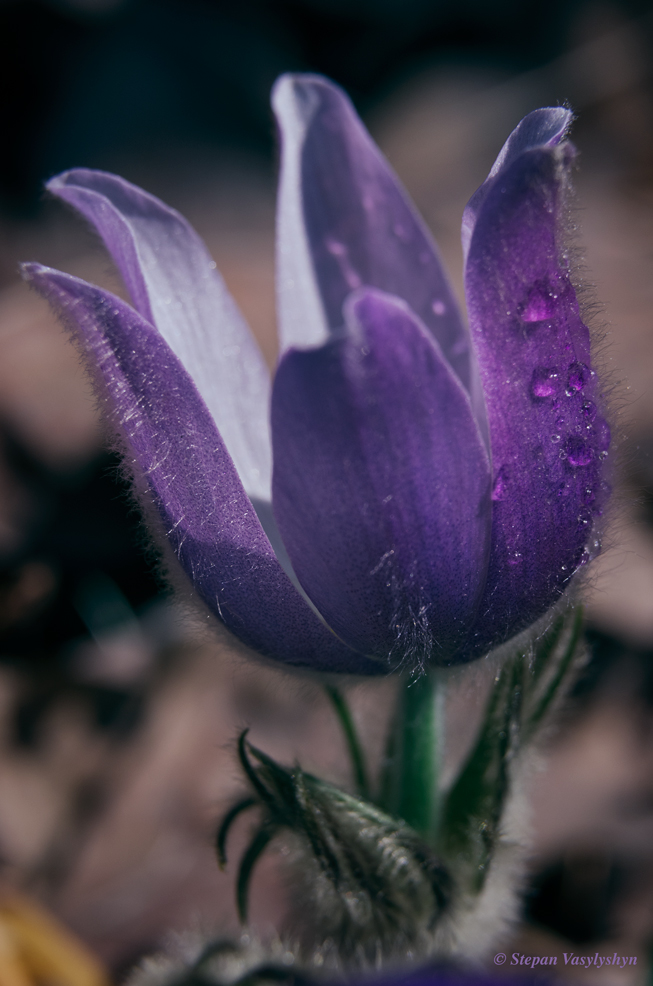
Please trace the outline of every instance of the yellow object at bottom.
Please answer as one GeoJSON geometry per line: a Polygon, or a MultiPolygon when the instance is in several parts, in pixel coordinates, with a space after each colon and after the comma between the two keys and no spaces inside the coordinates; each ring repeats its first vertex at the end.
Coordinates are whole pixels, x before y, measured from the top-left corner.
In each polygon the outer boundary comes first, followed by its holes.
{"type": "Polygon", "coordinates": [[[100,963],[83,944],[39,906],[23,897],[12,894],[0,897],[0,986],[109,986],[109,980],[100,963]]]}

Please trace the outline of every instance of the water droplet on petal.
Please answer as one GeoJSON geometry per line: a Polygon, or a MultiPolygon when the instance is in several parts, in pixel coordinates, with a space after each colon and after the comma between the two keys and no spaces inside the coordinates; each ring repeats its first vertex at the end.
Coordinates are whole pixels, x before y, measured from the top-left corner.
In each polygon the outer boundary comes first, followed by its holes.
{"type": "Polygon", "coordinates": [[[446,311],[446,307],[442,300],[438,299],[434,299],[431,306],[434,313],[438,316],[444,315],[446,311]]]}
{"type": "Polygon", "coordinates": [[[593,458],[594,454],[594,449],[579,436],[573,435],[568,438],[564,451],[564,455],[572,467],[583,467],[589,465],[593,458]]]}
{"type": "Polygon", "coordinates": [[[586,385],[590,378],[590,370],[585,364],[578,362],[574,362],[569,366],[568,387],[572,392],[577,392],[582,390],[586,385]]]}
{"type": "Polygon", "coordinates": [[[594,488],[590,486],[586,486],[582,491],[581,496],[582,503],[586,505],[590,505],[594,502],[596,498],[596,494],[594,488]]]}
{"type": "Polygon", "coordinates": [[[533,396],[540,399],[553,397],[557,394],[559,387],[558,370],[554,367],[537,367],[533,372],[531,383],[531,391],[533,396]]]}
{"type": "Polygon", "coordinates": [[[348,286],[352,291],[362,286],[362,280],[352,265],[349,259],[347,246],[341,242],[328,237],[325,239],[325,245],[328,251],[338,262],[342,275],[348,286]]]}
{"type": "Polygon", "coordinates": [[[551,437],[551,441],[552,443],[557,444],[561,441],[561,437],[563,437],[558,433],[554,433],[551,437]]]}
{"type": "Polygon", "coordinates": [[[589,422],[593,422],[596,417],[597,413],[597,409],[595,404],[591,401],[585,401],[581,407],[581,412],[584,418],[589,422]]]}
{"type": "Polygon", "coordinates": [[[536,282],[530,290],[525,303],[521,312],[521,318],[524,322],[531,323],[546,320],[552,316],[555,308],[555,299],[552,297],[548,286],[540,282],[536,282]]]}
{"type": "Polygon", "coordinates": [[[589,530],[593,523],[593,516],[591,510],[585,507],[579,513],[577,520],[577,530],[579,533],[585,530],[589,530]]]}
{"type": "Polygon", "coordinates": [[[505,499],[507,495],[508,478],[508,474],[505,466],[502,466],[499,471],[494,482],[491,495],[491,499],[494,501],[500,501],[505,499]]]}
{"type": "Polygon", "coordinates": [[[511,553],[508,557],[508,565],[513,566],[513,567],[519,565],[523,560],[521,552],[516,551],[511,553]]]}
{"type": "Polygon", "coordinates": [[[325,245],[329,253],[337,257],[344,256],[347,251],[346,246],[341,242],[328,237],[325,242],[325,245]]]}

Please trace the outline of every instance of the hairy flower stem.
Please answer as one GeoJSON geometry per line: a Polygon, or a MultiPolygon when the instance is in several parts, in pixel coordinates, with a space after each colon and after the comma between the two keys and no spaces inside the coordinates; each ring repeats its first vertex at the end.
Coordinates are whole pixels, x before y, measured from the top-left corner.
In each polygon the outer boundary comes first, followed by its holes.
{"type": "MultiPolygon", "coordinates": [[[[577,667],[583,661],[581,609],[568,610],[555,617],[545,631],[510,654],[498,665],[476,740],[448,790],[440,792],[439,779],[444,721],[442,676],[434,673],[401,678],[380,786],[372,785],[356,726],[344,694],[332,687],[327,690],[344,735],[359,793],[354,797],[303,771],[299,764],[286,768],[246,741],[246,730],[238,742],[238,757],[252,792],[233,805],[217,832],[216,847],[220,866],[226,865],[226,841],[234,820],[256,806],[257,818],[251,841],[240,862],[237,880],[237,906],[242,924],[247,922],[247,902],[253,869],[272,839],[284,830],[292,834],[301,848],[304,879],[297,919],[309,948],[332,949],[342,962],[363,965],[403,955],[424,956],[461,945],[474,903],[492,883],[487,876],[513,860],[522,843],[507,821],[516,766],[564,700],[577,667]]],[[[497,929],[512,905],[508,902],[496,915],[497,929]]]]}
{"type": "Polygon", "coordinates": [[[439,782],[440,740],[442,729],[442,693],[436,673],[428,673],[415,680],[406,676],[401,679],[395,716],[388,739],[384,771],[378,805],[391,814],[401,818],[429,842],[434,841],[439,813],[438,786],[439,782]]]}
{"type": "Polygon", "coordinates": [[[394,717],[391,725],[381,789],[376,796],[369,781],[364,751],[348,704],[343,694],[334,686],[326,686],[325,690],[332,703],[344,735],[358,794],[363,799],[372,802],[395,817],[402,819],[430,843],[436,841],[440,802],[438,791],[439,778],[440,744],[443,722],[443,689],[435,672],[414,679],[406,675],[401,680],[394,717]]]}
{"type": "Polygon", "coordinates": [[[402,743],[401,753],[400,794],[398,813],[407,823],[428,840],[434,833],[437,810],[439,776],[438,763],[436,711],[437,682],[436,675],[427,673],[416,680],[402,683],[401,735],[402,743]]]}

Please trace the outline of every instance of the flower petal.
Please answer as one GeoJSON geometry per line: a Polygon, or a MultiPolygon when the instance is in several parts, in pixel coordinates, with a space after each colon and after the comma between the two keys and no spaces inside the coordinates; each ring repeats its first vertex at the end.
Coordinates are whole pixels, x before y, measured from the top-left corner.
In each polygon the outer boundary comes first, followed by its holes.
{"type": "Polygon", "coordinates": [[[462,239],[464,254],[466,259],[476,219],[483,202],[498,175],[503,172],[524,152],[532,148],[557,146],[565,138],[573,119],[573,112],[563,107],[549,107],[535,110],[526,116],[513,131],[504,144],[487,178],[470,199],[463,214],[462,227],[462,239]]]}
{"type": "Polygon", "coordinates": [[[281,129],[282,151],[278,213],[278,288],[281,349],[324,344],[330,331],[341,329],[343,301],[353,290],[365,285],[375,287],[403,298],[437,340],[444,355],[469,392],[471,385],[469,338],[435,246],[427,230],[389,166],[363,126],[343,90],[318,75],[284,75],[274,86],[272,102],[281,129]]]}
{"type": "Polygon", "coordinates": [[[268,419],[270,381],[268,371],[253,336],[228,291],[201,239],[179,213],[120,177],[100,171],[77,169],[59,175],[48,183],[48,190],[74,207],[94,225],[118,267],[137,311],[156,327],[190,375],[214,419],[249,496],[270,499],[271,458],[268,419]]]}
{"type": "Polygon", "coordinates": [[[489,541],[490,473],[486,451],[468,397],[437,344],[404,302],[369,288],[354,294],[345,307],[347,330],[313,351],[289,350],[282,359],[273,385],[272,424],[274,458],[273,509],[299,581],[338,635],[356,649],[395,661],[448,660],[473,618],[484,583],[489,541]]]}
{"type": "Polygon", "coordinates": [[[583,562],[585,546],[604,498],[601,461],[609,445],[609,429],[597,407],[600,403],[596,377],[590,366],[589,333],[581,318],[564,245],[565,196],[573,149],[568,143],[555,147],[528,148],[517,156],[508,155],[477,214],[466,266],[466,289],[470,322],[486,399],[493,460],[493,529],[488,580],[472,650],[480,651],[530,625],[558,599],[574,570],[583,562]]]}
{"type": "Polygon", "coordinates": [[[115,296],[71,276],[31,263],[24,268],[25,275],[73,327],[89,357],[114,418],[133,455],[137,487],[145,481],[169,541],[193,585],[209,608],[240,640],[266,656],[285,663],[320,670],[366,674],[382,672],[383,668],[350,650],[325,627],[297,593],[282,570],[263,531],[213,421],[189,375],[165,341],[148,322],[115,296]]]}

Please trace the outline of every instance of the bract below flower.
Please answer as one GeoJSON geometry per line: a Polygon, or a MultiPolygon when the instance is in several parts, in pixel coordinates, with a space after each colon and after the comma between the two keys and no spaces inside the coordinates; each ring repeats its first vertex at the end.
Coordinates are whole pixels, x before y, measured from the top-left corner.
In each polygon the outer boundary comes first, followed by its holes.
{"type": "Polygon", "coordinates": [[[178,213],[121,178],[101,172],[75,169],[50,181],[49,190],[82,213],[98,230],[124,278],[134,308],[104,290],[38,264],[25,264],[25,275],[75,329],[113,421],[125,439],[138,490],[148,495],[188,579],[218,620],[257,652],[286,664],[366,675],[402,665],[450,664],[476,658],[531,625],[559,599],[573,573],[588,556],[587,545],[606,495],[601,473],[609,436],[565,249],[565,202],[574,150],[565,138],[572,116],[565,108],[537,109],[516,128],[464,213],[463,236],[469,329],[463,320],[429,233],[341,90],[319,76],[283,76],[274,87],[273,102],[281,130],[282,155],[278,217],[278,279],[280,359],[272,387],[259,350],[200,239],[178,213]]]}

